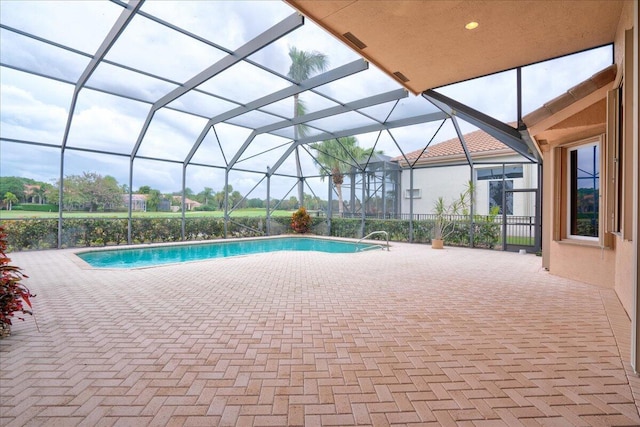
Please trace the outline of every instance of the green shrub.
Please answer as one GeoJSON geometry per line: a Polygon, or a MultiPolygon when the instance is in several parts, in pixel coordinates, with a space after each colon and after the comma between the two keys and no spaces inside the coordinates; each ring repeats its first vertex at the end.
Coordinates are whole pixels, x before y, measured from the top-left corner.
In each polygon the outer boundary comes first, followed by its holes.
{"type": "MultiPolygon", "coordinates": [[[[127,244],[128,219],[99,218],[72,218],[63,220],[61,248],[116,245],[127,244]]],[[[12,219],[1,221],[6,230],[8,248],[13,251],[54,248],[58,247],[58,219],[12,219]]],[[[132,243],[144,243],[173,242],[182,240],[182,225],[181,218],[132,218],[132,243]]],[[[185,240],[192,241],[224,238],[224,219],[212,217],[196,217],[185,219],[185,240]]],[[[232,217],[228,222],[227,237],[252,237],[266,235],[266,217],[232,217]]],[[[409,220],[365,219],[364,235],[376,231],[383,230],[387,232],[391,241],[409,242],[409,220]]],[[[500,239],[500,224],[493,222],[492,218],[478,218],[474,222],[474,247],[494,248],[500,239]]],[[[330,235],[335,237],[356,238],[361,237],[362,220],[358,218],[332,218],[330,235]]],[[[470,224],[468,220],[457,220],[447,240],[447,245],[460,246],[469,246],[469,230],[470,224]]],[[[413,243],[430,243],[434,224],[433,220],[413,221],[413,243]]],[[[291,218],[284,216],[271,217],[271,235],[291,233],[291,218]]],[[[314,234],[323,235],[328,234],[326,217],[311,217],[309,228],[314,234]]],[[[372,239],[384,239],[384,236],[378,235],[372,239]]]]}
{"type": "Polygon", "coordinates": [[[7,247],[9,251],[56,248],[58,245],[58,223],[56,219],[30,219],[28,220],[3,220],[2,225],[5,229],[6,235],[7,247]]]}
{"type": "Polygon", "coordinates": [[[24,203],[11,208],[14,210],[30,211],[37,212],[58,212],[58,205],[52,204],[33,204],[29,203],[29,204],[24,203]],[[21,209],[15,209],[19,207],[21,209]]]}

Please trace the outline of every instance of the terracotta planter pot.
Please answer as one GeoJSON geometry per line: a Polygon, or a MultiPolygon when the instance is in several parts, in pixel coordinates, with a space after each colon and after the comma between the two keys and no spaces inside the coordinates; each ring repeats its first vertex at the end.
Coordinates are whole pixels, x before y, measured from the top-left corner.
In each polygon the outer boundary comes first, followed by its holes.
{"type": "Polygon", "coordinates": [[[11,325],[3,323],[0,323],[0,339],[7,337],[11,335],[11,325]]]}
{"type": "Polygon", "coordinates": [[[444,245],[444,241],[441,239],[432,239],[432,248],[435,249],[443,249],[444,245]]]}

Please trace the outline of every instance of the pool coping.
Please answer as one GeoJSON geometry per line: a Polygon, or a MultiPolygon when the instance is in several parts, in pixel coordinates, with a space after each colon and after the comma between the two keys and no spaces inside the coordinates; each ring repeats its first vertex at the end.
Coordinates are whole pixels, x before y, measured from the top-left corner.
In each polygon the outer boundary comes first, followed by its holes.
{"type": "MultiPolygon", "coordinates": [[[[253,240],[272,240],[288,238],[302,238],[343,242],[348,243],[365,243],[375,245],[380,245],[380,241],[372,239],[365,239],[367,240],[332,236],[326,236],[310,234],[283,234],[272,236],[238,237],[202,240],[173,242],[159,242],[135,244],[81,248],[69,248],[69,252],[68,256],[75,265],[84,270],[118,271],[129,270],[137,270],[169,266],[190,263],[209,261],[218,258],[231,258],[229,257],[217,257],[144,266],[134,267],[97,267],[90,264],[77,254],[84,253],[123,250],[149,248],[162,247],[206,245],[214,243],[229,243],[253,240]]],[[[246,254],[236,255],[232,257],[240,257],[265,254],[273,251],[246,254]]],[[[365,251],[356,251],[356,253],[365,251]]]]}

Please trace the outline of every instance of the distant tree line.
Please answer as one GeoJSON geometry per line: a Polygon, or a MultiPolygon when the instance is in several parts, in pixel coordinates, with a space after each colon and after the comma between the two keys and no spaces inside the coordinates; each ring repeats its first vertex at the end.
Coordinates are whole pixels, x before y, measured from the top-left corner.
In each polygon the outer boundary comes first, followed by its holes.
{"type": "MultiPolygon", "coordinates": [[[[79,175],[71,175],[64,178],[63,184],[63,211],[86,211],[91,212],[122,211],[127,209],[127,197],[130,188],[125,184],[121,186],[114,177],[108,175],[104,176],[94,172],[84,172],[79,175]]],[[[17,205],[31,204],[52,205],[57,209],[59,202],[59,180],[54,185],[28,178],[18,177],[0,177],[0,195],[2,199],[2,209],[10,210],[17,205]]],[[[228,195],[229,208],[266,208],[267,200],[259,198],[243,198],[242,194],[229,185],[218,191],[206,186],[199,194],[189,188],[185,188],[185,198],[201,204],[193,210],[211,211],[224,209],[225,195],[228,195]]],[[[146,195],[146,210],[154,212],[171,210],[171,206],[182,206],[182,191],[164,194],[160,191],[144,184],[133,193],[146,195]]],[[[294,210],[300,207],[298,199],[293,196],[285,200],[270,199],[270,209],[294,210]]],[[[304,204],[308,209],[317,210],[326,208],[327,202],[317,197],[304,193],[304,204]]]]}

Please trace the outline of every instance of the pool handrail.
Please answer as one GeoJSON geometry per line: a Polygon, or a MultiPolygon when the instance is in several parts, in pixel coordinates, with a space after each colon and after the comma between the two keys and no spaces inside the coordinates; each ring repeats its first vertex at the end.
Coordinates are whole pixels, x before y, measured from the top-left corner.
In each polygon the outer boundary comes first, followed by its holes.
{"type": "MultiPolygon", "coordinates": [[[[382,234],[386,237],[386,241],[387,251],[390,251],[389,238],[388,232],[387,232],[383,230],[378,230],[380,231],[374,231],[368,234],[357,241],[356,244],[358,244],[362,241],[374,235],[381,234],[382,234]]],[[[382,249],[384,250],[384,249],[381,244],[382,249]]]]}

